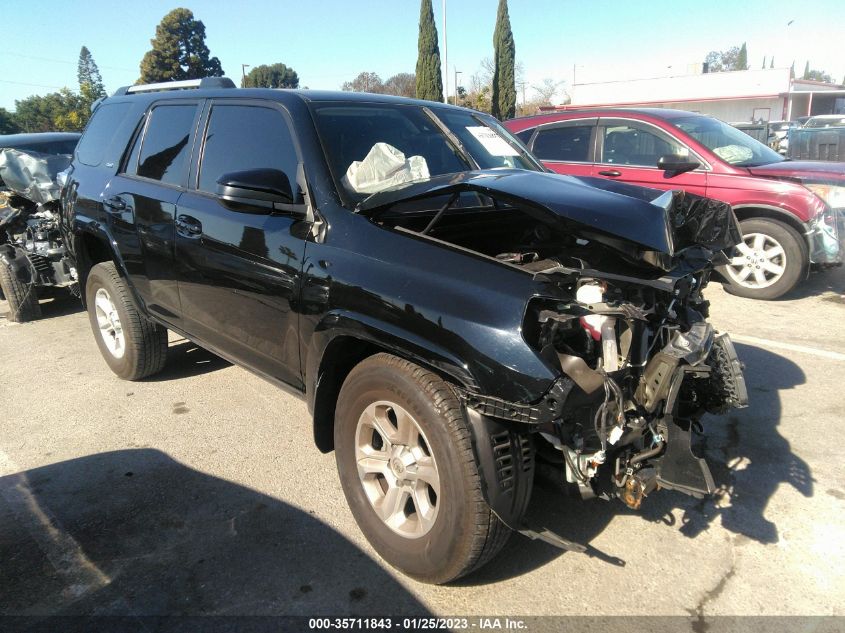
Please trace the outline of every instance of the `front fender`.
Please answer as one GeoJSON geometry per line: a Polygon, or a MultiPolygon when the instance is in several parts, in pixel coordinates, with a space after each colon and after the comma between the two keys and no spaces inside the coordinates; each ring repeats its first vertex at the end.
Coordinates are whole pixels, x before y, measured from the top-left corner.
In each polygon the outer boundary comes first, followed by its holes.
{"type": "Polygon", "coordinates": [[[341,337],[349,337],[369,344],[432,369],[442,375],[446,375],[468,389],[477,389],[478,382],[469,370],[469,364],[442,347],[403,328],[368,315],[345,310],[327,312],[316,326],[307,350],[305,366],[305,382],[308,393],[309,407],[313,409],[316,387],[322,362],[326,351],[333,341],[341,337]]]}

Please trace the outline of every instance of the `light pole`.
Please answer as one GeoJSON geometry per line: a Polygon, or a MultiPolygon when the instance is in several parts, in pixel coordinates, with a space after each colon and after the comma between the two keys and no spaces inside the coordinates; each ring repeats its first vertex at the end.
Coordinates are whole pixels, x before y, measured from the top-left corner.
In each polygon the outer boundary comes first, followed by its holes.
{"type": "Polygon", "coordinates": [[[243,83],[245,84],[246,75],[245,70],[248,67],[250,67],[250,64],[241,64],[242,68],[243,83]]]}
{"type": "Polygon", "coordinates": [[[462,72],[455,69],[455,105],[458,105],[458,75],[463,73],[462,72]]]}
{"type": "Polygon", "coordinates": [[[448,94],[449,90],[448,81],[449,76],[448,71],[448,56],[447,33],[446,6],[446,0],[442,0],[443,26],[444,59],[443,67],[447,70],[444,74],[445,81],[444,102],[448,104],[448,94]]]}

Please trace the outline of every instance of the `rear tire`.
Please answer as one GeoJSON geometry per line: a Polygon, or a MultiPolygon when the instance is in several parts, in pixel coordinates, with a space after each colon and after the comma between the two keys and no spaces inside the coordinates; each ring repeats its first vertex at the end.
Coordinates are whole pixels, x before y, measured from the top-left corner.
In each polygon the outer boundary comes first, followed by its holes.
{"type": "Polygon", "coordinates": [[[731,264],[722,267],[718,270],[725,280],[724,288],[728,293],[742,297],[764,300],[770,300],[778,298],[790,291],[806,276],[808,265],[808,256],[800,235],[789,226],[778,221],[764,218],[752,218],[740,222],[744,241],[731,253],[731,264]]]}
{"type": "Polygon", "coordinates": [[[166,364],[167,344],[167,329],[155,323],[138,311],[127,287],[111,261],[95,265],[89,273],[86,285],[86,302],[91,326],[99,348],[104,359],[113,372],[125,380],[138,380],[159,372],[166,364]]]}
{"type": "Polygon", "coordinates": [[[15,275],[11,268],[3,262],[0,262],[0,288],[5,299],[9,305],[9,311],[8,320],[14,322],[26,322],[36,320],[42,317],[37,292],[34,285],[21,282],[15,275]]]}
{"type": "Polygon", "coordinates": [[[346,378],[338,398],[334,430],[337,467],[347,502],[362,532],[378,553],[391,565],[419,581],[438,584],[449,582],[478,569],[501,551],[511,532],[491,510],[481,492],[481,480],[461,404],[448,384],[438,376],[408,361],[386,354],[376,354],[357,365],[346,378]]]}

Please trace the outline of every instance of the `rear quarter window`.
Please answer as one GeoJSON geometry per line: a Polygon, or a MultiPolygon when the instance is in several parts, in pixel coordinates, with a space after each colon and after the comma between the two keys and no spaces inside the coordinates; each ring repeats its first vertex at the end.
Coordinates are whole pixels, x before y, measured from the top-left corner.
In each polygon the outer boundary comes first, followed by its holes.
{"type": "Polygon", "coordinates": [[[132,106],[129,102],[110,104],[104,103],[97,108],[82,137],[77,147],[77,158],[82,164],[90,166],[98,166],[102,161],[110,144],[132,106]]]}

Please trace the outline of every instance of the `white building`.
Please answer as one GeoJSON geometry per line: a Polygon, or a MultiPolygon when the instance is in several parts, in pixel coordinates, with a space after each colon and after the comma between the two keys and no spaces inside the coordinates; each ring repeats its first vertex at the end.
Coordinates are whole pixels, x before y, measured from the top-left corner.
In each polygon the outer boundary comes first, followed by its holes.
{"type": "Polygon", "coordinates": [[[801,116],[845,112],[845,88],[833,84],[792,78],[789,67],[742,71],[688,74],[664,77],[574,83],[571,91],[572,103],[555,109],[565,109],[589,107],[662,107],[694,111],[731,122],[791,120],[801,116]]]}

